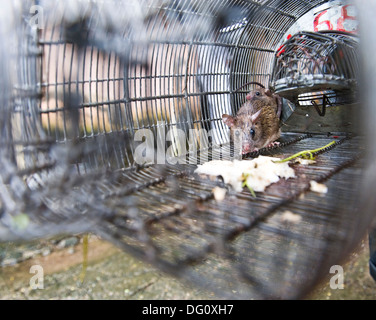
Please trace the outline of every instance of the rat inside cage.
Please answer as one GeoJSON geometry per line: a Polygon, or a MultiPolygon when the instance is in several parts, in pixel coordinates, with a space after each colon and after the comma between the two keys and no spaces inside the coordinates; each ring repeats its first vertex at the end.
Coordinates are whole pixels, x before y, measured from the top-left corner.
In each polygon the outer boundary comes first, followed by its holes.
{"type": "MultiPolygon", "coordinates": [[[[352,91],[356,87],[357,43],[353,36],[342,33],[298,33],[277,50],[283,35],[299,18],[328,1],[156,1],[71,1],[66,2],[26,0],[11,8],[17,27],[3,35],[15,51],[4,55],[3,61],[15,64],[18,74],[2,79],[12,90],[3,107],[5,111],[1,118],[6,135],[2,135],[1,212],[0,237],[8,241],[50,236],[62,233],[93,232],[165,272],[215,291],[220,296],[240,298],[292,298],[305,296],[327,273],[330,267],[343,259],[359,240],[370,217],[367,212],[352,214],[359,201],[353,190],[361,183],[363,138],[355,133],[357,114],[348,105],[360,102],[352,91]],[[246,189],[237,194],[220,180],[204,179],[194,173],[197,165],[212,159],[230,159],[234,155],[227,128],[222,121],[223,113],[235,114],[245,100],[246,92],[236,90],[249,81],[256,81],[272,88],[284,98],[284,114],[293,103],[296,109],[285,123],[279,145],[247,154],[248,159],[266,155],[283,158],[304,150],[314,150],[315,165],[294,164],[296,179],[279,181],[255,197],[246,189]],[[28,9],[36,4],[44,16],[43,25],[31,26],[28,9]],[[311,190],[311,181],[327,184],[328,192],[323,194],[311,190]],[[228,191],[223,201],[217,201],[213,191],[218,186],[228,191]],[[320,110],[318,121],[303,107],[320,110]],[[325,110],[328,105],[341,109],[325,110]],[[299,219],[285,218],[292,214],[299,219]],[[309,107],[304,100],[313,101],[309,107]],[[10,35],[16,40],[12,45],[10,35]]],[[[1,66],[10,74],[8,63],[1,66]]]]}

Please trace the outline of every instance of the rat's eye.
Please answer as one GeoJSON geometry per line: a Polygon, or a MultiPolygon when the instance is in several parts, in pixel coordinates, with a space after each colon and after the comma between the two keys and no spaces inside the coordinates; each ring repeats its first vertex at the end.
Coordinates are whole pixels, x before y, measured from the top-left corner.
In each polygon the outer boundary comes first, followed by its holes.
{"type": "Polygon", "coordinates": [[[255,135],[255,130],[254,129],[250,129],[250,134],[253,139],[255,135]]]}
{"type": "Polygon", "coordinates": [[[258,91],[256,92],[255,93],[256,96],[260,96],[262,94],[258,91]]]}

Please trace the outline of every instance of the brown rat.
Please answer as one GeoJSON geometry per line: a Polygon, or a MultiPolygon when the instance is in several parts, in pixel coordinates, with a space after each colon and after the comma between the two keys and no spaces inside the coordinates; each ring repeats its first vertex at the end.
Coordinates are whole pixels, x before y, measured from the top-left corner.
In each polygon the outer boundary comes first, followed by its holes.
{"type": "Polygon", "coordinates": [[[280,126],[280,119],[282,108],[281,98],[267,89],[260,85],[261,88],[254,90],[247,94],[246,98],[247,100],[238,111],[235,117],[225,114],[222,117],[225,124],[231,128],[231,137],[234,141],[234,137],[233,135],[242,133],[242,154],[246,154],[253,151],[256,151],[262,148],[277,144],[274,141],[278,139],[281,133],[280,126]]]}
{"type": "Polygon", "coordinates": [[[274,141],[278,139],[281,133],[280,126],[280,119],[278,118],[274,108],[270,106],[265,106],[255,113],[254,114],[248,113],[244,113],[238,114],[234,117],[226,114],[222,116],[224,123],[230,127],[232,136],[235,134],[242,134],[242,154],[246,154],[253,151],[257,151],[262,148],[277,144],[274,141]]]}
{"type": "Polygon", "coordinates": [[[252,113],[254,113],[266,106],[270,106],[274,108],[278,118],[280,118],[282,110],[282,100],[280,96],[274,93],[269,89],[265,89],[264,85],[254,82],[250,82],[258,84],[261,87],[248,93],[246,97],[246,101],[239,110],[237,114],[247,113],[250,108],[252,113]]]}

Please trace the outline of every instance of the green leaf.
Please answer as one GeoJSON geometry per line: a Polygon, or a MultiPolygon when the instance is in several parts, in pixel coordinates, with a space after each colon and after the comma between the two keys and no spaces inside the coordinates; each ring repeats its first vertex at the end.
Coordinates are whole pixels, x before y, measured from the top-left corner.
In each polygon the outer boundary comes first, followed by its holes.
{"type": "Polygon", "coordinates": [[[249,186],[247,182],[247,177],[248,179],[249,174],[244,174],[243,172],[243,177],[244,181],[242,186],[244,187],[246,186],[249,190],[254,198],[256,198],[256,195],[253,189],[249,186]]]}
{"type": "Polygon", "coordinates": [[[28,215],[24,214],[19,214],[13,217],[12,216],[12,220],[13,228],[20,230],[23,230],[27,228],[30,222],[30,219],[28,215]]]}
{"type": "Polygon", "coordinates": [[[331,146],[336,143],[336,141],[332,141],[332,142],[328,144],[323,147],[312,150],[305,150],[295,154],[289,157],[282,160],[276,161],[273,162],[276,163],[282,163],[287,162],[294,159],[298,157],[301,157],[305,159],[313,160],[315,159],[313,155],[316,152],[318,152],[331,146]]]}

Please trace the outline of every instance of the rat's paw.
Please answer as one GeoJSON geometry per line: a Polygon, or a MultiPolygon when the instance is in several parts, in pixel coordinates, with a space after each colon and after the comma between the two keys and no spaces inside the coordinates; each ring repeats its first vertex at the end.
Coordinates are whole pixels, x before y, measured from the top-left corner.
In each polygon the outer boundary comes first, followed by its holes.
{"type": "Polygon", "coordinates": [[[267,148],[276,147],[280,146],[280,142],[275,141],[275,142],[270,143],[267,147],[267,148]]]}

